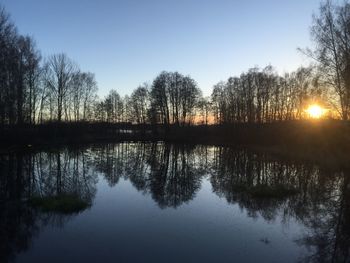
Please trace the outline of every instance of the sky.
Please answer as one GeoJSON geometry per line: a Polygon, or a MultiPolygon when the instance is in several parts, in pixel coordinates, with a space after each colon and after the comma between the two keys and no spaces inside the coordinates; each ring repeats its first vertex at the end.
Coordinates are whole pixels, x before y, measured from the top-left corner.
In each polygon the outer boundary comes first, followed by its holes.
{"type": "Polygon", "coordinates": [[[115,89],[122,95],[129,94],[143,82],[150,82],[162,71],[178,71],[195,79],[205,96],[210,95],[213,85],[222,80],[226,80],[231,76],[236,76],[252,67],[273,65],[279,73],[291,71],[302,65],[308,65],[309,60],[296,49],[312,46],[309,32],[312,19],[312,14],[318,10],[320,0],[154,0],[4,0],[0,2],[10,14],[20,33],[34,37],[43,57],[57,53],[65,53],[79,65],[82,70],[95,73],[100,96],[106,95],[111,89],[115,89]]]}

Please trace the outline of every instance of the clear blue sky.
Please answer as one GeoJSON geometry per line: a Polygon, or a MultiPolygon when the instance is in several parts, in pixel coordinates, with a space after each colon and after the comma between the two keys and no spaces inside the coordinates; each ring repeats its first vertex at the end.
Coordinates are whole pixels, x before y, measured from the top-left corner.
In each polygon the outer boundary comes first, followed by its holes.
{"type": "Polygon", "coordinates": [[[209,95],[214,84],[221,80],[226,80],[229,76],[238,75],[250,67],[257,66],[263,67],[271,63],[281,73],[295,69],[303,64],[309,63],[295,48],[311,46],[309,32],[312,13],[318,10],[319,0],[154,0],[5,0],[0,0],[10,14],[22,34],[28,34],[34,37],[44,57],[53,53],[64,52],[79,64],[82,70],[94,72],[99,85],[100,95],[104,95],[113,88],[123,95],[128,94],[141,83],[152,80],[161,70],[176,71],[191,75],[197,82],[205,95],[209,95]]]}

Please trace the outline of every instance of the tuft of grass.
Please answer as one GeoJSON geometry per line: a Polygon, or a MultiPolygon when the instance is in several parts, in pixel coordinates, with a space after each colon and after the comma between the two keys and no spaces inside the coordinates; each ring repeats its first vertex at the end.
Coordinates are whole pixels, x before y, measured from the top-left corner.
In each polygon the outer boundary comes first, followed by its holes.
{"type": "Polygon", "coordinates": [[[297,189],[293,188],[289,188],[283,185],[269,186],[263,185],[260,185],[249,188],[248,191],[253,197],[262,198],[284,198],[293,195],[297,194],[299,192],[297,189]]]}
{"type": "Polygon", "coordinates": [[[90,206],[91,205],[87,202],[74,195],[57,195],[59,196],[39,197],[38,196],[30,198],[29,203],[32,206],[40,209],[44,212],[54,212],[58,213],[67,214],[78,213],[84,210],[90,206]]]}

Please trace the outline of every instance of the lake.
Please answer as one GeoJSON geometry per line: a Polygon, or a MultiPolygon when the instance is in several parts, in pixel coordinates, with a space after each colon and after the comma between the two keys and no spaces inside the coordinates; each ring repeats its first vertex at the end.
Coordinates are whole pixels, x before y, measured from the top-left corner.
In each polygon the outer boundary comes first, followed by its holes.
{"type": "Polygon", "coordinates": [[[247,149],[198,145],[194,146],[159,143],[120,143],[62,147],[58,149],[28,150],[0,155],[0,198],[1,202],[0,225],[0,262],[312,262],[350,262],[350,177],[347,171],[299,161],[282,159],[261,152],[257,153],[247,149]],[[31,203],[32,198],[54,197],[61,195],[72,195],[87,203],[87,207],[77,212],[64,213],[60,211],[46,210],[31,203]]]}

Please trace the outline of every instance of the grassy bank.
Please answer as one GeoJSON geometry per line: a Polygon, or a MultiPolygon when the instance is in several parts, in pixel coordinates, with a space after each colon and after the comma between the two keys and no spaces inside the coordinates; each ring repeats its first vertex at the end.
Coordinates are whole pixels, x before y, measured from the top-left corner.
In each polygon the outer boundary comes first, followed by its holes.
{"type": "Polygon", "coordinates": [[[315,121],[295,121],[264,124],[244,124],[189,126],[135,125],[127,123],[116,124],[102,123],[51,123],[43,125],[2,128],[0,132],[0,143],[2,151],[6,151],[20,147],[54,146],[68,144],[80,144],[106,142],[135,141],[145,141],[149,142],[162,141],[176,143],[250,147],[259,151],[268,151],[273,154],[282,155],[292,158],[326,162],[332,165],[345,165],[350,163],[350,122],[325,120],[315,121]]]}

